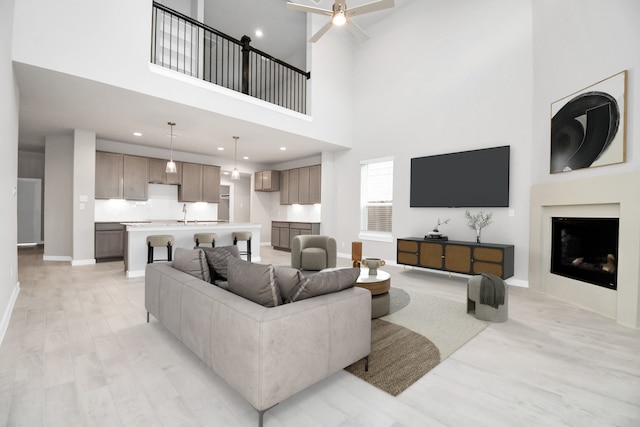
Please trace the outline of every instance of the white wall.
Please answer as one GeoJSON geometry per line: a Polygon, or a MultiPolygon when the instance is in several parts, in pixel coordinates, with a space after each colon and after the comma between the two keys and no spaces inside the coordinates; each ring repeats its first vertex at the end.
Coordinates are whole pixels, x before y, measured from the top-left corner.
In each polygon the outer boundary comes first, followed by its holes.
{"type": "Polygon", "coordinates": [[[44,225],[44,259],[55,261],[71,261],[73,256],[73,163],[74,147],[72,135],[53,135],[45,137],[45,179],[46,183],[43,212],[45,212],[44,225]]]}
{"type": "Polygon", "coordinates": [[[74,130],[73,139],[73,178],[72,197],[73,227],[72,236],[73,242],[73,254],[72,265],[78,265],[95,263],[94,250],[94,225],[95,207],[94,203],[95,193],[95,157],[96,136],[95,132],[79,130],[74,130]]]}
{"type": "Polygon", "coordinates": [[[636,102],[640,97],[640,87],[637,83],[640,53],[640,2],[633,0],[613,0],[605,2],[600,0],[570,0],[559,2],[552,0],[533,1],[534,67],[533,156],[532,183],[557,182],[636,171],[640,169],[640,141],[635,134],[637,121],[636,102]],[[549,171],[550,141],[550,106],[553,102],[620,72],[628,69],[627,96],[626,163],[551,175],[549,171]]]}
{"type": "MultiPolygon", "coordinates": [[[[333,154],[335,208],[341,217],[330,232],[338,238],[338,251],[350,253],[350,242],[358,240],[360,160],[394,156],[393,237],[424,236],[440,218],[451,218],[451,222],[441,229],[450,239],[473,241],[476,235],[467,227],[463,209],[409,208],[410,157],[504,145],[511,145],[510,207],[516,215],[510,216],[507,208],[485,209],[494,213],[494,223],[483,231],[483,241],[516,245],[515,279],[525,281],[527,277],[529,190],[530,183],[532,72],[531,0],[512,0],[484,1],[464,0],[455,2],[413,1],[370,29],[371,39],[356,48],[352,76],[355,118],[354,149],[333,154]]],[[[363,254],[396,262],[396,243],[363,242],[363,254]]]]}
{"type": "Polygon", "coordinates": [[[0,1],[0,94],[0,144],[2,148],[2,156],[0,156],[0,181],[2,210],[0,210],[0,221],[3,225],[3,238],[0,244],[0,343],[3,338],[10,319],[12,308],[19,291],[17,272],[17,251],[16,247],[17,237],[17,162],[19,95],[13,72],[11,58],[11,45],[12,39],[14,0],[0,1]]]}

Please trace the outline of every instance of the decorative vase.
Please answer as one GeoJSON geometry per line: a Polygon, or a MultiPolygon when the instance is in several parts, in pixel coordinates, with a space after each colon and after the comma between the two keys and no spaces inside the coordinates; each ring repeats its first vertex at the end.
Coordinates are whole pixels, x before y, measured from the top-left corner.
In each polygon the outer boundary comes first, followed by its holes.
{"type": "Polygon", "coordinates": [[[377,276],[377,268],[384,266],[386,264],[384,260],[377,258],[364,258],[362,261],[362,265],[369,268],[369,277],[373,277],[377,276]]]}
{"type": "Polygon", "coordinates": [[[481,243],[480,239],[481,233],[481,228],[476,228],[476,240],[477,244],[479,244],[481,243]]]}

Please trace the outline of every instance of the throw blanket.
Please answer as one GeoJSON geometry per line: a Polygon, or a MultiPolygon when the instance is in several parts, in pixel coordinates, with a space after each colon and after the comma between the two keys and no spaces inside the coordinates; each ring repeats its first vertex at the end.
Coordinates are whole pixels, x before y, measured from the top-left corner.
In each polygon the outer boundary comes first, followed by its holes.
{"type": "Polygon", "coordinates": [[[504,305],[505,293],[505,284],[502,279],[494,275],[486,273],[481,273],[480,298],[480,303],[490,306],[497,309],[499,305],[504,305]]]}

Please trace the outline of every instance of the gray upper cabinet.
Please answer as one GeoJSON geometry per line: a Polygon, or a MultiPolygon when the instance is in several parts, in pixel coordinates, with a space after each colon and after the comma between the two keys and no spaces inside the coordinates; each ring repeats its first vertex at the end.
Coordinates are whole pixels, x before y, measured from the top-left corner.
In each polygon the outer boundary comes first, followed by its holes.
{"type": "Polygon", "coordinates": [[[316,165],[309,168],[310,173],[309,186],[309,203],[314,204],[321,204],[321,165],[316,165]]]}
{"type": "Polygon", "coordinates": [[[280,198],[280,204],[285,205],[289,204],[289,170],[285,170],[280,172],[281,185],[280,198]]]}
{"type": "Polygon", "coordinates": [[[220,199],[220,167],[216,166],[188,163],[182,163],[182,183],[179,188],[178,195],[180,202],[202,202],[219,203],[220,199]]]}
{"type": "Polygon", "coordinates": [[[123,194],[125,199],[130,200],[148,200],[148,178],[149,174],[148,169],[148,159],[143,157],[124,155],[123,162],[124,169],[123,188],[123,194]]]}
{"type": "Polygon", "coordinates": [[[254,186],[255,191],[275,192],[280,190],[280,171],[272,170],[257,172],[255,174],[254,182],[255,188],[254,186]]]}
{"type": "Polygon", "coordinates": [[[165,172],[166,168],[167,160],[151,158],[149,160],[149,177],[148,179],[149,183],[164,184],[181,184],[182,180],[182,163],[176,161],[177,173],[172,174],[168,174],[165,172]]]}
{"type": "Polygon", "coordinates": [[[288,204],[299,204],[299,193],[298,195],[299,187],[299,169],[290,169],[289,172],[288,204]]]}
{"type": "Polygon", "coordinates": [[[95,181],[95,199],[123,199],[123,170],[124,166],[122,154],[102,152],[96,152],[95,181]]]}
{"type": "Polygon", "coordinates": [[[182,185],[179,187],[178,196],[180,202],[197,202],[202,201],[202,182],[203,164],[183,163],[182,168],[182,185]]]}
{"type": "Polygon", "coordinates": [[[220,166],[203,165],[202,180],[203,181],[202,188],[202,202],[219,203],[220,199],[220,166]]]}
{"type": "Polygon", "coordinates": [[[299,167],[298,188],[298,204],[309,204],[309,181],[310,177],[309,172],[309,167],[299,167]]]}
{"type": "Polygon", "coordinates": [[[282,171],[280,172],[281,192],[280,205],[303,204],[317,204],[321,203],[321,164],[282,171]]]}

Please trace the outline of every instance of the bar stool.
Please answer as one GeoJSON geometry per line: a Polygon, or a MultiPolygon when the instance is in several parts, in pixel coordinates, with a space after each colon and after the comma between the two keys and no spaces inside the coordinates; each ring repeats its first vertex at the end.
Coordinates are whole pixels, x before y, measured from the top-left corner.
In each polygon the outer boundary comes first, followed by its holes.
{"type": "Polygon", "coordinates": [[[247,261],[251,262],[251,246],[252,232],[232,232],[233,244],[236,245],[238,241],[246,241],[246,252],[239,252],[240,255],[246,255],[247,261]]]}
{"type": "Polygon", "coordinates": [[[217,238],[217,234],[213,233],[198,233],[194,234],[194,240],[197,248],[201,243],[210,243],[212,247],[215,247],[215,241],[217,238]]]}
{"type": "Polygon", "coordinates": [[[171,235],[151,235],[146,238],[148,249],[148,258],[147,263],[154,263],[154,247],[167,247],[167,259],[161,259],[156,261],[172,261],[172,248],[174,241],[174,237],[171,235]]]}

